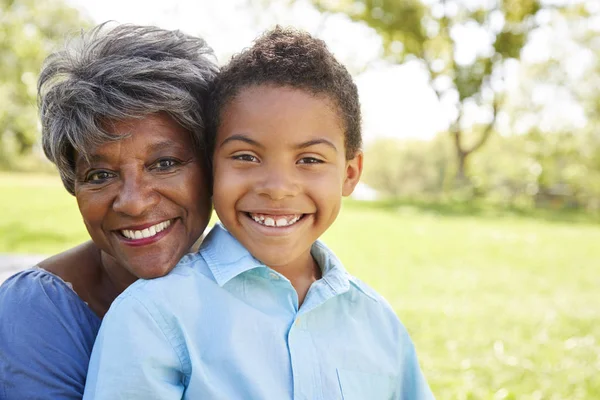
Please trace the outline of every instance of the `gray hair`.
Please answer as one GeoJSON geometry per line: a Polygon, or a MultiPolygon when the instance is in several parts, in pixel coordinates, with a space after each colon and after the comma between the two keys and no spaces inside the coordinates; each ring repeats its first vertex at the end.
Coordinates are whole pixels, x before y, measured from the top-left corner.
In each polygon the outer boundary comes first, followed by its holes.
{"type": "Polygon", "coordinates": [[[111,28],[102,23],[66,45],[64,49],[53,53],[45,60],[38,82],[38,101],[42,130],[42,144],[45,155],[57,166],[64,186],[70,193],[74,195],[75,178],[75,154],[87,157],[93,147],[123,138],[105,130],[103,126],[107,122],[133,118],[142,118],[152,113],[165,112],[190,133],[199,150],[204,152],[204,110],[210,84],[218,70],[212,51],[203,39],[184,34],[179,31],[171,31],[149,26],[121,25],[111,28]]]}

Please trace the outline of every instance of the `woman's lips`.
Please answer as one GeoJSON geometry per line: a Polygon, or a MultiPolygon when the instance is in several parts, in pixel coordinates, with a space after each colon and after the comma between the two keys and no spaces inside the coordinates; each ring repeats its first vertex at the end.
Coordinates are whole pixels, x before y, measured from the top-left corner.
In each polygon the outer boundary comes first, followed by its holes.
{"type": "Polygon", "coordinates": [[[146,245],[157,241],[168,234],[176,221],[174,220],[166,220],[139,230],[131,229],[123,229],[118,231],[124,242],[129,245],[137,246],[146,245]]]}

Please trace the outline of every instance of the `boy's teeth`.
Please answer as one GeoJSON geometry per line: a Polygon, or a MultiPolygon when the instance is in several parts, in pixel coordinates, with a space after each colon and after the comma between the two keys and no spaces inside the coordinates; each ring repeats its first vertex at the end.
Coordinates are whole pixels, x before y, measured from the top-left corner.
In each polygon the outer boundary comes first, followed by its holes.
{"type": "Polygon", "coordinates": [[[166,221],[162,222],[148,228],[141,230],[122,230],[120,231],[123,236],[129,239],[134,239],[138,240],[140,239],[152,237],[165,229],[171,225],[171,219],[166,221]]]}
{"type": "Polygon", "coordinates": [[[260,214],[255,214],[249,213],[252,219],[259,224],[271,227],[283,227],[292,225],[298,221],[301,217],[301,215],[276,216],[267,216],[260,214]]]}
{"type": "Polygon", "coordinates": [[[276,226],[281,227],[279,226],[284,226],[288,225],[288,222],[286,218],[280,218],[275,221],[276,225],[276,226]]]}

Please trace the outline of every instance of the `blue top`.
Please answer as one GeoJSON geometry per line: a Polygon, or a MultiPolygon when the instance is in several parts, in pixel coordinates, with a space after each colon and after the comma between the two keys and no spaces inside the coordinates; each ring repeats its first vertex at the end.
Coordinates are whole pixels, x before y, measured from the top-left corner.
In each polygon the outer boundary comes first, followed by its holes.
{"type": "Polygon", "coordinates": [[[84,399],[162,399],[258,399],[263,400],[302,399],[343,400],[362,399],[433,399],[432,395],[419,367],[414,347],[405,329],[385,300],[362,282],[347,273],[338,259],[319,241],[310,250],[323,271],[323,278],[314,282],[300,308],[295,290],[284,276],[260,263],[233,237],[218,224],[205,240],[199,252],[185,256],[169,275],[152,280],[138,280],[116,299],[105,317],[92,353],[84,399]]]}
{"type": "Polygon", "coordinates": [[[85,383],[87,367],[94,340],[97,334],[101,321],[62,279],[42,269],[34,268],[19,273],[6,280],[0,287],[0,399],[7,400],[40,399],[81,399],[85,383]]]}

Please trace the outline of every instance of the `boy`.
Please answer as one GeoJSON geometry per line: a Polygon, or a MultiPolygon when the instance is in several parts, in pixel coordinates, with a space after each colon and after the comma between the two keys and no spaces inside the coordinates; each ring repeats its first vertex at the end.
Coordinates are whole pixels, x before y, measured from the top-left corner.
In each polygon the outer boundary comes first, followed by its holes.
{"type": "Polygon", "coordinates": [[[341,197],[351,194],[362,173],[360,111],[356,87],[346,69],[335,60],[323,42],[301,32],[277,28],[258,39],[253,47],[234,57],[215,81],[211,104],[212,124],[208,135],[214,175],[213,201],[222,225],[215,226],[197,253],[186,256],[168,276],[150,281],[138,281],[117,299],[103,322],[90,363],[85,399],[362,399],[433,399],[419,368],[413,344],[391,308],[378,294],[345,271],[340,261],[318,238],[334,221],[340,209],[341,197]]]}

